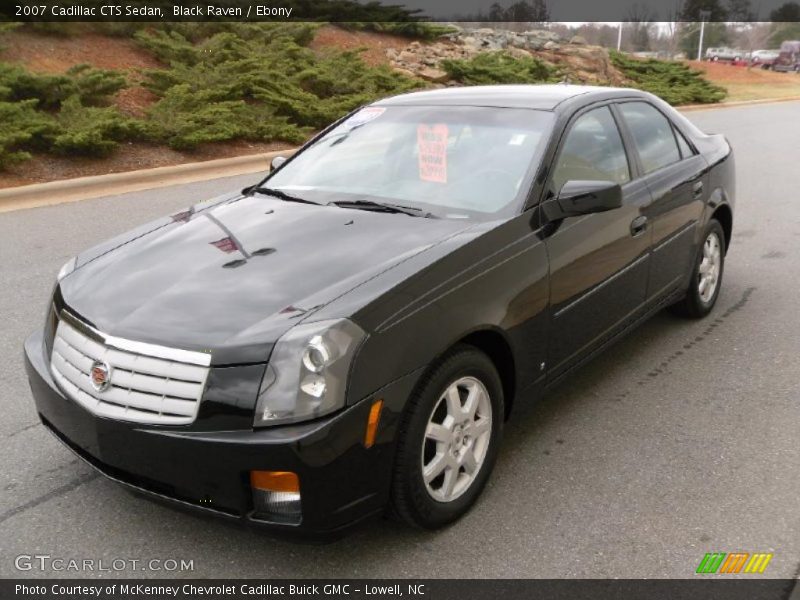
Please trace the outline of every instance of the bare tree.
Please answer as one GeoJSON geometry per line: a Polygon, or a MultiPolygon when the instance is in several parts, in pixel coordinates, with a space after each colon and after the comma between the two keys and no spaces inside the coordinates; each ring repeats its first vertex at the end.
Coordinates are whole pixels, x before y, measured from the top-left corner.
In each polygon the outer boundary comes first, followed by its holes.
{"type": "Polygon", "coordinates": [[[650,50],[653,27],[654,14],[648,5],[636,2],[627,10],[626,22],[630,22],[629,31],[629,46],[632,51],[645,51],[650,50]]]}
{"type": "MultiPolygon", "coordinates": [[[[751,22],[747,23],[742,23],[737,25],[737,46],[751,54],[754,50],[763,49],[769,46],[774,33],[773,27],[771,23],[759,22],[751,22]]],[[[752,63],[749,63],[748,68],[752,68],[752,63]]]]}
{"type": "Polygon", "coordinates": [[[673,59],[677,56],[682,33],[683,25],[679,20],[679,17],[683,11],[683,0],[674,0],[671,6],[668,6],[665,15],[666,21],[662,23],[663,38],[665,41],[665,48],[668,58],[673,59]]]}

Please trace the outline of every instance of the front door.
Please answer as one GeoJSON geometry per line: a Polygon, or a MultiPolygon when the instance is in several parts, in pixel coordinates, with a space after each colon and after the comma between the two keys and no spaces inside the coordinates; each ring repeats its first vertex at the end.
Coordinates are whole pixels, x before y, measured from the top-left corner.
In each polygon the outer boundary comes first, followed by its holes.
{"type": "Polygon", "coordinates": [[[569,180],[611,181],[621,184],[623,192],[623,206],[606,212],[563,219],[545,227],[550,269],[550,292],[551,324],[548,355],[548,378],[556,377],[576,358],[596,346],[615,328],[636,312],[645,301],[652,231],[643,214],[652,199],[644,181],[632,180],[632,169],[614,116],[607,105],[582,113],[573,120],[561,144],[549,185],[550,194],[554,194],[569,180]]]}

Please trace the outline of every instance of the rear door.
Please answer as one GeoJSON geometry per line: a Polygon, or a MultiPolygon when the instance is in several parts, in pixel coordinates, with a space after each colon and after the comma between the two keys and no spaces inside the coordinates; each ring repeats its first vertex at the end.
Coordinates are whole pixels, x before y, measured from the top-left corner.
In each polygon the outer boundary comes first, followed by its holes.
{"type": "Polygon", "coordinates": [[[702,215],[707,183],[705,179],[706,163],[669,119],[653,105],[642,100],[618,103],[617,108],[635,149],[635,158],[652,197],[652,202],[643,213],[653,231],[653,245],[647,294],[649,298],[655,298],[684,285],[695,251],[695,230],[702,215]]]}
{"type": "Polygon", "coordinates": [[[647,187],[641,180],[637,180],[614,115],[609,105],[586,109],[574,117],[563,137],[553,165],[548,188],[549,197],[555,195],[568,180],[612,181],[620,184],[623,191],[623,206],[607,212],[568,218],[546,225],[544,229],[550,265],[550,289],[551,323],[548,356],[548,378],[556,377],[578,357],[602,342],[607,335],[637,311],[645,300],[651,233],[642,214],[650,203],[650,195],[647,187]]]}

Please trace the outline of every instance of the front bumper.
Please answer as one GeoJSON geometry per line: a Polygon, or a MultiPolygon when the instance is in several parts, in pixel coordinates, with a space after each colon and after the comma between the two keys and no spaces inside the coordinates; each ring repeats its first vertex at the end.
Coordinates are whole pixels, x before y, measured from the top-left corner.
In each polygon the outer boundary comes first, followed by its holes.
{"type": "Polygon", "coordinates": [[[51,377],[42,332],[36,332],[25,341],[26,367],[37,410],[44,425],[63,443],[107,477],[150,495],[188,507],[240,520],[248,524],[315,534],[334,533],[383,510],[388,500],[396,435],[400,416],[416,379],[416,373],[401,378],[377,392],[374,398],[383,398],[384,404],[375,444],[366,449],[363,442],[371,401],[367,399],[332,416],[308,423],[252,430],[205,431],[130,423],[95,416],[63,394],[51,377]],[[302,517],[298,526],[266,521],[254,517],[249,475],[250,470],[292,471],[298,475],[300,482],[302,517]]]}

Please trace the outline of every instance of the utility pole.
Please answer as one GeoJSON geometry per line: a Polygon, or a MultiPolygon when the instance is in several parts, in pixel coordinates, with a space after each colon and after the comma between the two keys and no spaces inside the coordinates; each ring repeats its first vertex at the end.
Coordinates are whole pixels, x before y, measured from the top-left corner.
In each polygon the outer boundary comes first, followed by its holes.
{"type": "Polygon", "coordinates": [[[700,11],[701,24],[700,25],[700,31],[698,49],[697,60],[700,61],[702,60],[702,56],[704,37],[704,28],[706,19],[708,19],[710,15],[710,11],[700,11]]]}
{"type": "Polygon", "coordinates": [[[618,32],[617,47],[617,51],[621,50],[622,35],[623,29],[623,22],[619,22],[618,32]]]}

